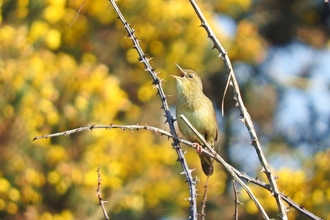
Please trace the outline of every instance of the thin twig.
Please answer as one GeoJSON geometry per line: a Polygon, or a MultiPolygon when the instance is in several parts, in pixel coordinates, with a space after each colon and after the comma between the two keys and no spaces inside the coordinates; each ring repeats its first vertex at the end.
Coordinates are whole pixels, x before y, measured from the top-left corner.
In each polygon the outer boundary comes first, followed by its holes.
{"type": "MultiPolygon", "coordinates": [[[[201,219],[204,220],[205,220],[206,215],[205,211],[207,199],[208,185],[209,180],[210,176],[211,175],[208,175],[206,181],[205,185],[204,186],[203,198],[202,202],[201,213],[201,219]]],[[[214,160],[215,159],[212,159],[212,164],[214,160]]]]}
{"type": "Polygon", "coordinates": [[[235,206],[234,219],[237,220],[238,220],[238,205],[243,203],[239,202],[238,196],[238,192],[236,187],[235,180],[233,180],[232,183],[232,185],[234,193],[234,198],[235,198],[234,200],[235,206]]]}
{"type": "Polygon", "coordinates": [[[78,11],[75,16],[71,22],[69,26],[71,28],[73,24],[77,18],[79,14],[84,6],[87,0],[84,0],[78,11]]]}
{"type": "Polygon", "coordinates": [[[269,165],[264,155],[259,142],[253,123],[249,114],[244,104],[241,96],[240,91],[233,69],[229,58],[227,53],[218,40],[215,35],[213,31],[207,22],[202,12],[195,1],[196,0],[189,0],[197,15],[201,22],[201,25],[207,33],[209,39],[210,38],[213,43],[215,48],[219,51],[220,55],[219,55],[223,60],[233,87],[234,91],[234,98],[237,102],[237,105],[241,113],[242,119],[240,119],[245,125],[247,128],[251,138],[251,143],[254,147],[257,153],[260,162],[263,168],[262,171],[266,174],[267,178],[271,185],[272,189],[272,194],[276,200],[279,211],[279,217],[283,220],[287,220],[286,208],[281,198],[280,193],[277,186],[275,177],[270,170],[269,165]]]}
{"type": "Polygon", "coordinates": [[[105,219],[110,220],[110,218],[107,213],[105,208],[104,204],[108,202],[104,200],[103,199],[101,195],[101,179],[102,181],[101,177],[100,168],[98,167],[97,171],[98,175],[98,179],[97,194],[99,200],[99,204],[102,208],[102,211],[104,215],[105,219]]]}

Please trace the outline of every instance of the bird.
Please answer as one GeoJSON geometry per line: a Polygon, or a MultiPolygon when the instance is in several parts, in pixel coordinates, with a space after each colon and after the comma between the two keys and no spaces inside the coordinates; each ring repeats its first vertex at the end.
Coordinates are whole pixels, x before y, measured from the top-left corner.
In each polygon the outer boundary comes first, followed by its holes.
{"type": "Polygon", "coordinates": [[[219,135],[215,111],[211,101],[203,92],[203,87],[201,79],[193,70],[181,68],[178,64],[176,64],[182,74],[180,76],[172,75],[176,80],[178,96],[176,104],[176,117],[178,126],[180,131],[185,138],[197,145],[196,149],[199,154],[202,169],[205,175],[208,176],[212,175],[214,170],[212,158],[204,154],[201,154],[201,148],[204,144],[198,137],[186,124],[180,117],[180,115],[184,115],[188,120],[214,149],[215,143],[218,139],[219,135]]]}

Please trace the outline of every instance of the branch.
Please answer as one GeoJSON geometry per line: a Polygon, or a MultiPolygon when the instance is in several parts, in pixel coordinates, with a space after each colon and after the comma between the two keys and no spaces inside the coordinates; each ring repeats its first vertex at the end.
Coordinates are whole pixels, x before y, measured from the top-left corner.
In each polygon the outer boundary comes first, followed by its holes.
{"type": "MultiPolygon", "coordinates": [[[[298,204],[287,196],[282,193],[280,193],[281,198],[286,202],[288,203],[290,207],[292,207],[302,214],[309,218],[309,219],[316,220],[323,220],[323,218],[317,216],[307,210],[301,205],[298,204]]],[[[249,182],[259,186],[271,192],[272,191],[270,185],[263,182],[255,178],[253,178],[249,176],[245,173],[243,173],[237,170],[236,168],[232,167],[233,171],[241,178],[249,182]]]]}
{"type": "Polygon", "coordinates": [[[165,135],[171,138],[179,139],[178,137],[173,135],[169,132],[168,131],[151,126],[143,125],[145,126],[139,125],[115,125],[112,124],[108,125],[90,125],[69,130],[62,132],[38,136],[33,137],[33,141],[40,139],[45,139],[53,137],[62,136],[69,136],[72,134],[84,131],[92,131],[95,129],[106,129],[119,128],[123,131],[127,129],[132,131],[135,130],[139,130],[141,129],[153,131],[162,135],[165,135]]]}
{"type": "Polygon", "coordinates": [[[239,202],[238,195],[239,191],[238,193],[236,186],[235,181],[234,179],[232,182],[232,185],[234,193],[234,196],[235,200],[234,198],[235,206],[234,219],[237,220],[238,220],[238,205],[243,203],[239,202]]]}
{"type": "MultiPolygon", "coordinates": [[[[179,136],[174,136],[169,132],[165,130],[156,127],[145,125],[115,125],[112,124],[108,125],[91,125],[61,132],[50,134],[38,136],[34,137],[33,141],[41,139],[45,139],[58,136],[68,136],[72,134],[84,131],[92,131],[95,129],[107,129],[111,130],[113,128],[121,129],[122,131],[129,130],[133,132],[135,129],[136,131],[143,130],[152,131],[158,134],[166,136],[170,138],[173,138],[182,143],[196,150],[196,146],[193,143],[178,137],[179,136]]],[[[248,176],[247,174],[240,171],[225,162],[230,169],[240,178],[250,183],[252,183],[265,189],[271,192],[271,188],[269,184],[263,182],[255,178],[248,176]]],[[[290,207],[292,207],[303,214],[311,219],[316,220],[323,220],[319,217],[310,212],[303,207],[292,200],[287,196],[281,193],[281,198],[288,203],[290,207]]],[[[218,163],[222,163],[218,160],[218,154],[214,155],[209,150],[202,148],[202,153],[206,154],[211,157],[215,159],[218,163]]]]}
{"type": "Polygon", "coordinates": [[[196,0],[189,0],[197,15],[201,22],[201,25],[207,33],[209,39],[210,38],[214,45],[213,47],[219,51],[220,55],[219,55],[223,60],[226,68],[229,75],[229,79],[234,90],[234,98],[239,109],[241,113],[242,119],[240,119],[245,125],[247,128],[251,138],[251,143],[254,147],[258,155],[259,160],[263,168],[262,171],[266,174],[267,178],[271,185],[272,194],[275,198],[280,213],[279,214],[280,219],[287,220],[286,208],[281,199],[280,193],[277,186],[275,176],[271,172],[267,161],[264,155],[262,150],[255,130],[250,116],[244,104],[241,96],[240,91],[233,69],[229,58],[227,53],[218,40],[215,35],[213,31],[207,22],[202,12],[195,1],[196,0]]]}
{"type": "MultiPolygon", "coordinates": [[[[202,202],[201,213],[201,220],[205,220],[206,215],[205,211],[207,199],[208,186],[208,182],[209,182],[210,177],[208,174],[205,185],[204,186],[203,198],[202,202]]],[[[212,160],[212,164],[214,161],[215,160],[212,160]]]]}
{"type": "Polygon", "coordinates": [[[102,208],[102,209],[105,219],[110,220],[110,217],[108,215],[104,206],[105,202],[106,203],[108,202],[104,200],[103,199],[101,195],[101,179],[102,181],[101,176],[100,170],[99,166],[97,170],[98,176],[98,180],[97,195],[99,200],[99,204],[102,208]]]}
{"type": "MultiPolygon", "coordinates": [[[[114,0],[109,0],[118,15],[118,17],[124,26],[128,34],[128,38],[130,38],[139,56],[139,61],[144,64],[146,72],[148,71],[153,80],[152,84],[156,87],[158,94],[162,103],[162,108],[165,112],[166,121],[169,125],[171,133],[175,136],[177,135],[174,125],[174,119],[170,111],[166,100],[167,98],[163,90],[161,85],[162,81],[157,75],[154,69],[148,61],[152,58],[147,58],[143,51],[135,34],[135,29],[131,28],[129,24],[124,17],[120,11],[114,0]]],[[[178,157],[178,161],[179,161],[181,165],[183,170],[182,174],[184,174],[186,179],[188,183],[190,197],[188,200],[190,204],[190,219],[197,219],[198,215],[197,213],[197,209],[196,196],[197,198],[196,189],[197,181],[193,178],[191,174],[192,170],[188,166],[184,157],[184,153],[180,147],[177,138],[172,138],[173,142],[172,145],[176,152],[178,157]]]]}
{"type": "Polygon", "coordinates": [[[268,219],[269,220],[269,218],[267,214],[257,199],[252,192],[247,186],[236,174],[232,169],[230,165],[223,160],[221,156],[217,154],[217,153],[209,144],[204,138],[193,126],[187,119],[184,115],[180,115],[180,116],[187,125],[198,137],[203,143],[203,144],[207,149],[212,157],[216,159],[215,160],[222,164],[226,169],[234,178],[244,189],[247,193],[251,199],[255,204],[259,211],[262,215],[264,219],[268,219]]]}

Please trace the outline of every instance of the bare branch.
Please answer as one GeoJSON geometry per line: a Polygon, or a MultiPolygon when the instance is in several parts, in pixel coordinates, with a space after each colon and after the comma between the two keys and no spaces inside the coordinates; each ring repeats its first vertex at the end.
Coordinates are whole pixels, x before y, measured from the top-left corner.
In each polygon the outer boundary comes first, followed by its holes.
{"type": "Polygon", "coordinates": [[[172,138],[176,138],[178,137],[171,134],[171,133],[167,131],[156,127],[145,125],[116,125],[112,124],[108,125],[104,125],[100,124],[102,125],[90,125],[83,127],[73,129],[62,132],[38,136],[33,137],[33,141],[40,139],[45,139],[58,136],[68,136],[72,134],[84,131],[92,131],[96,129],[106,129],[119,128],[123,130],[123,131],[127,129],[132,131],[141,129],[153,131],[162,135],[165,135],[172,138]]]}
{"type": "Polygon", "coordinates": [[[234,98],[237,102],[237,105],[241,113],[242,118],[241,120],[247,128],[251,138],[251,143],[254,147],[257,153],[260,162],[263,168],[263,170],[267,177],[271,185],[272,189],[272,194],[275,198],[280,213],[279,214],[280,219],[287,220],[286,208],[282,200],[276,183],[275,176],[271,172],[269,165],[264,155],[259,142],[253,123],[247,110],[244,104],[241,96],[240,91],[233,69],[229,58],[227,53],[218,40],[215,35],[213,31],[207,22],[202,12],[195,1],[196,0],[189,0],[197,15],[201,22],[201,25],[207,33],[209,39],[210,38],[214,45],[214,46],[220,53],[219,57],[221,57],[224,62],[226,68],[229,75],[230,83],[233,87],[234,91],[234,98]]]}
{"type": "MultiPolygon", "coordinates": [[[[208,185],[209,180],[210,176],[211,175],[208,175],[206,181],[205,185],[204,186],[203,198],[201,210],[201,219],[204,220],[205,220],[206,215],[205,211],[207,199],[208,185]]],[[[212,164],[214,161],[215,160],[212,160],[212,164]]]]}
{"type": "Polygon", "coordinates": [[[239,191],[238,193],[236,186],[235,181],[234,179],[232,182],[232,185],[234,193],[235,210],[234,217],[235,220],[238,220],[238,205],[243,203],[239,202],[238,195],[239,191]]]}
{"type": "MultiPolygon", "coordinates": [[[[280,193],[281,198],[286,202],[288,203],[290,207],[292,207],[310,219],[315,220],[323,220],[323,218],[317,216],[307,210],[302,206],[298,204],[291,199],[286,195],[285,195],[282,193],[280,193]]],[[[243,173],[237,170],[236,168],[232,167],[233,171],[241,178],[249,182],[259,186],[271,192],[271,186],[255,178],[253,178],[249,176],[245,173],[243,173]]]]}
{"type": "MultiPolygon", "coordinates": [[[[156,127],[144,125],[115,125],[112,124],[108,125],[89,125],[85,127],[82,127],[57,133],[37,136],[32,140],[46,139],[51,137],[62,136],[67,136],[71,134],[80,132],[85,131],[91,131],[95,129],[110,129],[115,128],[123,130],[137,131],[142,130],[152,131],[157,134],[167,136],[167,137],[176,139],[180,142],[185,144],[191,147],[196,150],[196,145],[186,140],[182,139],[177,136],[173,136],[170,132],[156,127]]],[[[211,157],[215,159],[218,163],[226,163],[226,165],[231,171],[235,173],[236,176],[248,182],[259,186],[271,192],[272,191],[270,185],[259,180],[255,178],[250,177],[245,173],[241,172],[235,168],[225,162],[221,162],[218,157],[218,154],[213,154],[208,150],[203,148],[202,153],[206,154],[211,157]]],[[[316,220],[321,220],[323,219],[315,215],[307,210],[302,206],[298,204],[282,193],[280,194],[281,198],[288,203],[290,207],[292,207],[303,214],[311,219],[316,220]]]]}
{"type": "MultiPolygon", "coordinates": [[[[128,34],[128,36],[131,40],[139,56],[139,61],[144,64],[146,72],[148,71],[153,80],[152,84],[156,87],[158,94],[162,103],[162,107],[165,112],[166,122],[169,124],[170,130],[173,136],[177,135],[174,125],[174,119],[169,109],[167,102],[167,97],[164,92],[161,85],[162,81],[157,75],[154,69],[149,62],[150,59],[146,57],[135,35],[135,30],[132,28],[130,26],[120,11],[114,0],[109,0],[118,15],[118,16],[125,28],[128,34]]],[[[179,161],[181,165],[188,185],[190,197],[188,201],[189,201],[190,205],[190,219],[197,219],[198,215],[197,213],[196,192],[196,186],[197,182],[193,178],[191,174],[192,170],[189,168],[187,163],[184,157],[184,153],[180,147],[177,139],[173,137],[173,141],[172,145],[176,152],[178,157],[178,161],[179,161]]]]}
{"type": "Polygon", "coordinates": [[[203,143],[206,147],[210,154],[209,155],[216,159],[219,162],[223,165],[226,169],[234,178],[244,189],[247,193],[251,199],[255,204],[259,211],[262,215],[264,219],[269,219],[268,215],[267,214],[257,199],[252,192],[245,184],[236,174],[231,168],[231,166],[224,161],[221,156],[217,154],[217,153],[208,143],[204,138],[192,125],[187,119],[184,115],[180,115],[181,119],[182,118],[189,128],[193,129],[192,130],[198,137],[203,143]]]}
{"type": "Polygon", "coordinates": [[[108,202],[104,200],[103,199],[101,195],[101,179],[102,181],[101,176],[100,170],[99,166],[97,170],[98,176],[98,180],[97,195],[99,200],[99,204],[102,208],[102,209],[105,219],[110,220],[110,218],[107,213],[105,208],[104,204],[108,202]]]}

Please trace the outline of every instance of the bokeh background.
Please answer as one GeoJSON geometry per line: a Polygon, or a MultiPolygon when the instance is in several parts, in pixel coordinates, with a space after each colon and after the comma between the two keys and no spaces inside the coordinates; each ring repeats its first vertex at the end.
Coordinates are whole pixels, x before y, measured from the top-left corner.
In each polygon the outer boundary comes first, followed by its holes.
{"type": "MultiPolygon", "coordinates": [[[[176,155],[168,139],[147,131],[98,130],[79,133],[70,136],[33,141],[33,136],[58,132],[92,124],[146,124],[168,129],[156,91],[151,85],[151,79],[138,59],[126,32],[108,0],[0,0],[1,15],[0,36],[0,219],[104,219],[96,197],[97,179],[96,169],[100,167],[102,178],[102,195],[109,202],[105,205],[112,219],[187,219],[189,203],[185,199],[189,196],[176,155]]],[[[330,125],[330,47],[329,34],[330,28],[329,5],[322,0],[233,0],[197,1],[220,41],[227,50],[239,82],[244,101],[252,117],[266,156],[279,180],[279,189],[295,201],[324,219],[329,219],[330,203],[330,125]]],[[[230,88],[225,98],[225,110],[222,118],[220,108],[227,77],[222,61],[208,39],[188,1],[160,0],[118,0],[118,5],[136,32],[146,53],[152,58],[151,63],[164,81],[163,85],[173,112],[176,98],[175,82],[170,74],[178,74],[175,63],[198,72],[203,80],[205,93],[212,99],[217,109],[220,133],[220,154],[229,162],[253,177],[264,178],[259,172],[261,168],[245,127],[240,121],[230,88]]],[[[218,164],[209,184],[209,199],[206,212],[209,219],[231,219],[234,212],[233,191],[231,187],[232,178],[218,164]]],[[[239,208],[240,219],[262,219],[245,192],[241,192],[239,200],[245,204],[239,208]]],[[[249,184],[271,217],[276,218],[277,210],[273,197],[266,191],[249,184]]],[[[186,156],[190,167],[197,169],[192,173],[200,179],[198,190],[202,193],[205,178],[201,171],[198,157],[192,149],[182,146],[187,152],[186,156]]],[[[289,219],[307,219],[290,209],[289,219]]]]}

